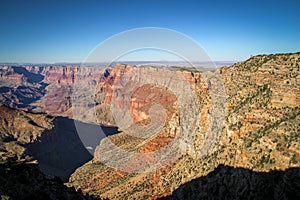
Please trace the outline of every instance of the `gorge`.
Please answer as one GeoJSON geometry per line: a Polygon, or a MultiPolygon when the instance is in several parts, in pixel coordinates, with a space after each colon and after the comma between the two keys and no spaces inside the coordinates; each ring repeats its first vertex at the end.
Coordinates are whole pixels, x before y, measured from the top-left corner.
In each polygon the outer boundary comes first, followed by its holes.
{"type": "Polygon", "coordinates": [[[268,188],[275,198],[292,195],[299,196],[300,186],[299,178],[300,156],[300,53],[265,55],[254,56],[243,62],[239,62],[232,65],[202,72],[194,68],[173,68],[119,64],[110,67],[96,68],[71,65],[67,66],[0,66],[1,153],[3,165],[11,159],[24,160],[28,155],[38,162],[42,172],[51,176],[59,176],[67,186],[97,198],[122,199],[156,199],[160,198],[175,199],[206,199],[211,192],[218,199],[226,193],[228,198],[242,198],[252,193],[256,197],[263,197],[261,188],[268,188]],[[135,126],[123,127],[115,120],[126,107],[133,123],[144,128],[161,121],[160,114],[156,112],[164,109],[164,122],[157,134],[145,138],[130,134],[130,129],[135,126]],[[174,144],[175,148],[159,157],[152,153],[174,144]],[[215,116],[224,115],[220,129],[213,129],[215,116]],[[193,91],[192,96],[181,89],[174,91],[173,80],[179,89],[186,85],[193,91]],[[213,98],[213,86],[222,83],[222,87],[217,90],[221,95],[213,98]],[[142,157],[142,161],[136,157],[124,157],[120,149],[142,157]],[[208,143],[209,139],[216,135],[216,142],[208,143]],[[224,112],[216,113],[218,107],[224,108],[224,112]],[[118,151],[108,148],[111,142],[118,151]],[[273,189],[267,186],[275,179],[273,189]],[[132,93],[129,100],[123,95],[132,93]],[[189,130],[190,134],[184,135],[183,130],[189,130]],[[152,167],[154,163],[160,163],[159,167],[152,167]],[[199,111],[196,119],[195,105],[199,111]],[[138,83],[139,77],[147,78],[138,83]],[[160,104],[159,110],[151,109],[160,104]],[[157,122],[150,116],[157,116],[157,122]],[[216,82],[208,77],[216,77],[216,82]],[[129,88],[137,88],[133,93],[129,88]],[[213,130],[219,130],[220,134],[216,134],[213,130]],[[179,75],[183,79],[174,79],[179,75]],[[183,104],[180,99],[186,99],[183,104]],[[203,149],[206,143],[208,148],[203,149]],[[279,180],[283,180],[282,186],[279,180]]]}

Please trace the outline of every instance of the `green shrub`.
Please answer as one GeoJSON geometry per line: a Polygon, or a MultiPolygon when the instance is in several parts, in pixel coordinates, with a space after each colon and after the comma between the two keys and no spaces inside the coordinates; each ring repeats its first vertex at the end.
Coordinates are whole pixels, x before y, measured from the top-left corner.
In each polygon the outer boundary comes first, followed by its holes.
{"type": "Polygon", "coordinates": [[[11,198],[9,196],[5,195],[1,195],[1,200],[9,200],[11,198]]]}

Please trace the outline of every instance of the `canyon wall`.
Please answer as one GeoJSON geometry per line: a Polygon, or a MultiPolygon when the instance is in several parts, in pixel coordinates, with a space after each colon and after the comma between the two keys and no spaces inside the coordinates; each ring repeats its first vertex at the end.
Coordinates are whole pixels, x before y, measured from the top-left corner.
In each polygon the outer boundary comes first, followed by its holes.
{"type": "Polygon", "coordinates": [[[299,167],[300,160],[299,123],[300,105],[300,53],[292,54],[262,55],[252,57],[246,61],[218,69],[214,72],[201,73],[197,70],[188,68],[160,68],[148,66],[139,67],[119,64],[113,67],[97,69],[91,68],[48,66],[41,67],[27,66],[23,67],[26,71],[22,73],[15,67],[1,66],[1,102],[10,106],[57,115],[67,116],[81,121],[98,124],[117,125],[121,132],[98,141],[93,160],[78,168],[70,178],[68,184],[94,195],[114,199],[124,198],[155,199],[170,194],[182,184],[207,174],[214,170],[219,164],[250,169],[259,172],[267,172],[275,169],[284,170],[291,167],[299,167]],[[22,92],[25,86],[36,89],[32,97],[24,96],[31,92],[22,92]],[[159,130],[154,134],[146,134],[152,130],[159,130]],[[24,99],[35,99],[25,103],[24,99]],[[160,151],[165,153],[155,154],[160,151]],[[140,173],[147,169],[146,173],[140,173]]]}
{"type": "MultiPolygon", "coordinates": [[[[109,137],[103,140],[96,151],[94,160],[77,169],[70,179],[69,184],[96,195],[113,199],[126,198],[143,198],[154,199],[169,194],[182,184],[198,177],[204,176],[216,168],[219,164],[223,164],[234,167],[241,167],[260,172],[266,172],[276,169],[284,170],[291,167],[299,167],[300,154],[299,129],[300,67],[299,69],[300,53],[290,54],[268,55],[255,56],[244,62],[235,64],[230,67],[223,67],[216,71],[220,76],[225,89],[226,99],[225,110],[226,114],[221,132],[215,144],[204,157],[198,156],[207,138],[212,136],[207,131],[212,123],[213,101],[210,91],[212,84],[204,80],[204,75],[190,70],[183,70],[179,73],[183,73],[196,93],[197,97],[195,101],[200,108],[202,118],[198,119],[201,123],[192,138],[188,138],[189,145],[178,157],[167,164],[146,173],[140,173],[134,169],[145,168],[147,162],[153,160],[150,153],[163,148],[174,141],[175,136],[181,133],[175,130],[182,126],[176,104],[176,99],[169,95],[169,104],[174,106],[168,107],[172,110],[170,119],[156,136],[146,139],[133,136],[124,132],[109,137]],[[109,143],[114,143],[113,147],[140,154],[145,157],[143,164],[138,160],[126,159],[127,165],[121,170],[116,167],[117,160],[99,162],[98,157],[107,157],[113,150],[106,148],[109,143]]],[[[145,115],[139,115],[141,121],[147,123],[147,94],[143,101],[141,98],[144,94],[141,90],[140,97],[136,94],[133,105],[141,113],[145,107],[145,115]]],[[[113,157],[117,157],[123,155],[121,151],[116,151],[113,157]]],[[[184,115],[192,118],[192,110],[184,115]]],[[[152,84],[148,89],[144,88],[143,92],[152,89],[152,84]]],[[[133,113],[133,119],[137,119],[133,113]]],[[[166,155],[163,159],[169,159],[166,155]]]]}

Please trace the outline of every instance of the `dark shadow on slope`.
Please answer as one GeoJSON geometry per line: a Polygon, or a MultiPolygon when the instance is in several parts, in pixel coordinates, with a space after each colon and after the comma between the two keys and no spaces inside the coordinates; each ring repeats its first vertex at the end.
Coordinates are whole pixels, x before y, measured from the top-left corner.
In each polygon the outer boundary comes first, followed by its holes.
{"type": "Polygon", "coordinates": [[[57,117],[54,122],[55,127],[51,130],[43,133],[42,137],[40,137],[38,141],[31,143],[26,147],[26,154],[33,156],[34,158],[38,160],[41,170],[46,174],[54,176],[59,176],[63,181],[67,181],[71,174],[79,167],[93,158],[93,151],[97,145],[99,145],[101,139],[106,136],[98,130],[102,130],[109,135],[117,133],[118,131],[116,127],[106,127],[93,124],[89,124],[80,122],[76,122],[76,127],[73,120],[63,117],[57,117]],[[77,128],[80,132],[80,136],[78,135],[77,128]],[[88,151],[86,147],[90,148],[90,152],[88,151]],[[78,129],[78,123],[81,124],[78,129]]]}
{"type": "Polygon", "coordinates": [[[29,105],[30,104],[36,101],[41,99],[46,93],[46,92],[45,88],[49,85],[48,84],[41,82],[40,85],[35,87],[31,86],[19,86],[13,93],[22,104],[22,105],[18,107],[26,107],[26,109],[29,105]]]}
{"type": "Polygon", "coordinates": [[[4,87],[0,87],[0,94],[9,92],[10,90],[10,88],[5,86],[4,87]]]}
{"type": "Polygon", "coordinates": [[[119,133],[118,128],[114,126],[101,126],[94,124],[84,123],[79,121],[75,121],[75,124],[78,135],[80,138],[82,142],[91,154],[94,155],[95,148],[99,145],[99,141],[103,138],[107,136],[113,135],[117,133],[119,133]]]}
{"type": "MultiPolygon", "coordinates": [[[[24,75],[24,79],[21,84],[20,82],[21,85],[17,86],[13,83],[12,86],[2,86],[2,88],[0,84],[0,94],[2,98],[1,103],[8,106],[8,107],[17,108],[28,108],[29,110],[34,109],[34,107],[30,105],[32,103],[40,99],[46,94],[46,90],[44,89],[49,85],[46,83],[42,82],[44,78],[44,75],[29,72],[26,68],[13,66],[12,69],[13,69],[15,73],[24,75]]],[[[13,82],[13,80],[9,80],[11,81],[13,82]]]]}
{"type": "Polygon", "coordinates": [[[12,67],[15,73],[22,74],[27,78],[27,82],[32,83],[37,83],[41,82],[44,78],[44,76],[40,74],[37,74],[29,72],[26,68],[22,67],[12,67]]]}
{"type": "Polygon", "coordinates": [[[49,85],[48,84],[41,82],[39,84],[27,86],[23,85],[16,88],[12,87],[0,87],[0,95],[1,95],[3,99],[1,103],[9,107],[14,108],[27,108],[30,110],[34,108],[30,104],[36,101],[41,99],[46,93],[46,92],[45,88],[49,85]]]}
{"type": "Polygon", "coordinates": [[[12,158],[4,162],[0,162],[0,193],[1,199],[28,200],[32,199],[39,200],[37,199],[49,200],[60,199],[83,200],[87,200],[100,199],[96,197],[91,195],[85,194],[80,190],[76,191],[74,187],[66,187],[63,183],[59,178],[55,177],[49,177],[43,174],[40,170],[36,164],[32,163],[17,161],[12,159],[12,158]]]}
{"type": "Polygon", "coordinates": [[[182,185],[172,193],[172,195],[161,199],[177,199],[175,200],[200,199],[271,199],[300,199],[300,168],[291,168],[284,171],[272,171],[268,173],[264,172],[255,172],[251,170],[242,168],[236,168],[220,165],[212,172],[211,172],[206,176],[195,179],[182,185]]]}

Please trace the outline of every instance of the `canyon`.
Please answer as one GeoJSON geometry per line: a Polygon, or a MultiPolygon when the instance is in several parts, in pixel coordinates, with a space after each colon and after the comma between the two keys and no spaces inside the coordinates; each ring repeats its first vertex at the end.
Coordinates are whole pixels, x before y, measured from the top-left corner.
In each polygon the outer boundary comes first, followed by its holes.
{"type": "MultiPolygon", "coordinates": [[[[292,192],[299,189],[299,181],[292,177],[299,177],[300,157],[300,104],[300,52],[289,54],[263,55],[254,56],[243,62],[236,63],[231,66],[201,71],[196,68],[173,68],[119,64],[107,67],[83,67],[75,65],[59,66],[0,66],[0,75],[1,129],[1,153],[3,158],[15,157],[21,161],[27,154],[36,159],[42,172],[52,176],[58,176],[65,181],[65,185],[99,198],[120,199],[155,199],[160,198],[183,199],[193,199],[197,196],[184,196],[191,193],[199,194],[198,198],[206,198],[205,194],[200,192],[204,188],[219,188],[214,181],[219,176],[224,177],[224,182],[229,182],[230,176],[239,177],[234,180],[237,184],[247,178],[251,181],[250,188],[256,181],[266,186],[270,181],[260,177],[269,172],[289,170],[287,173],[296,188],[292,192]]],[[[224,190],[219,190],[221,196],[231,186],[227,185],[224,190]]]]}

